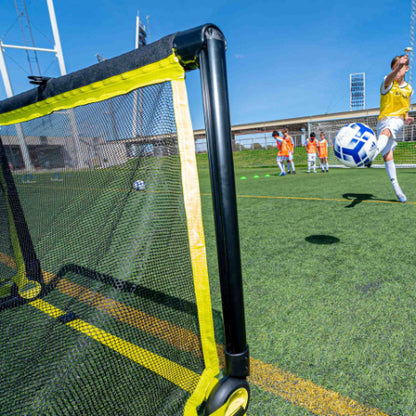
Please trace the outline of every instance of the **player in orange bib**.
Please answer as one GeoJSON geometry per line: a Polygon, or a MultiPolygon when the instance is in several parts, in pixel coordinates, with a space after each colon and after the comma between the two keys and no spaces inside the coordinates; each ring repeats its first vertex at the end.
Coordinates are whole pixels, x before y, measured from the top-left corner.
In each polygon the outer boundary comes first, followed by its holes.
{"type": "Polygon", "coordinates": [[[283,137],[286,141],[289,149],[289,155],[287,161],[287,168],[288,174],[292,174],[290,173],[296,174],[295,167],[293,159],[294,145],[293,141],[291,137],[288,133],[288,129],[286,127],[283,131],[283,137]]]}
{"type": "Polygon", "coordinates": [[[324,174],[325,171],[328,172],[328,141],[326,140],[324,132],[320,132],[320,139],[317,143],[318,151],[318,156],[320,160],[321,170],[324,174]]]}
{"type": "Polygon", "coordinates": [[[308,168],[307,173],[310,173],[311,165],[314,173],[316,173],[316,160],[317,146],[317,142],[315,138],[315,133],[313,132],[311,133],[310,134],[310,138],[306,141],[305,146],[307,152],[308,160],[308,168]]]}
{"type": "Polygon", "coordinates": [[[277,131],[273,131],[272,135],[275,139],[277,144],[278,150],[278,152],[276,160],[281,172],[279,176],[286,176],[285,168],[284,163],[288,158],[289,156],[289,148],[287,142],[281,137],[277,131]]]}

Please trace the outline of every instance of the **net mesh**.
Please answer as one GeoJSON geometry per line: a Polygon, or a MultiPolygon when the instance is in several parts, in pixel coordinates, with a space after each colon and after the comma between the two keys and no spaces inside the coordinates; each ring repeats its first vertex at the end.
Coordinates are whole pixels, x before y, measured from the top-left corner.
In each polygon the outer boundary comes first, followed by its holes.
{"type": "MultiPolygon", "coordinates": [[[[12,266],[11,261],[13,255],[10,231],[9,228],[9,218],[8,207],[6,201],[6,189],[4,180],[0,180],[0,296],[7,296],[10,291],[11,280],[15,273],[12,266]]],[[[2,179],[1,171],[0,173],[0,179],[2,179]]]]}
{"type": "MultiPolygon", "coordinates": [[[[330,147],[328,154],[328,161],[331,166],[340,166],[340,162],[336,158],[332,150],[333,140],[339,130],[347,124],[358,122],[368,125],[374,132],[376,134],[377,130],[376,128],[378,116],[370,116],[366,117],[362,117],[343,119],[312,122],[309,125],[310,132],[315,132],[318,139],[319,137],[319,132],[324,131],[330,147]]],[[[416,167],[416,153],[415,149],[416,139],[416,130],[413,124],[408,126],[405,125],[400,136],[396,138],[397,146],[394,152],[394,158],[397,167],[416,167]]],[[[373,164],[373,166],[385,166],[381,155],[378,155],[373,164]]],[[[410,111],[409,116],[415,117],[416,113],[410,111]]]]}
{"type": "MultiPolygon", "coordinates": [[[[39,300],[2,311],[0,317],[2,340],[0,344],[0,413],[9,415],[36,414],[93,415],[176,415],[183,414],[183,405],[194,389],[204,368],[186,223],[171,85],[167,82],[146,87],[104,101],[53,113],[21,124],[31,163],[36,170],[29,173],[23,169],[27,164],[20,147],[15,125],[4,126],[1,132],[4,146],[13,166],[13,176],[35,249],[43,270],[43,276],[50,290],[39,300]],[[144,181],[145,190],[135,190],[134,183],[138,180],[144,181]]],[[[13,261],[5,218],[4,190],[0,188],[0,284],[12,281],[13,261]]]]}

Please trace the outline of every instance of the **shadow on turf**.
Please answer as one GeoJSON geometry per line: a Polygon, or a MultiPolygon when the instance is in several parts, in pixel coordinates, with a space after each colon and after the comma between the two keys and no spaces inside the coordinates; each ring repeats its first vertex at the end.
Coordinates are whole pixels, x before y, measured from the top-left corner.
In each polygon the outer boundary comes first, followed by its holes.
{"type": "MultiPolygon", "coordinates": [[[[114,277],[76,264],[67,264],[61,267],[59,271],[48,284],[42,284],[42,288],[41,292],[35,299],[42,298],[55,289],[61,279],[66,278],[72,280],[76,280],[76,276],[82,276],[93,281],[100,282],[112,287],[118,291],[127,293],[153,302],[178,311],[197,317],[198,311],[196,304],[190,301],[148,288],[142,285],[129,282],[114,277]]],[[[0,311],[25,304],[31,301],[21,298],[18,294],[16,285],[14,285],[11,291],[11,295],[0,299],[0,311]]],[[[225,344],[223,321],[221,312],[214,309],[212,309],[214,323],[215,337],[218,343],[225,344]]],[[[77,316],[71,312],[63,316],[65,319],[70,315],[74,320],[77,316]]]]}
{"type": "MultiPolygon", "coordinates": [[[[101,282],[112,287],[118,291],[124,292],[141,298],[146,299],[163,306],[198,317],[198,310],[196,304],[193,302],[170,295],[141,285],[118,279],[110,275],[95,271],[86,267],[74,264],[65,264],[59,271],[54,282],[55,286],[60,279],[65,277],[71,279],[71,275],[76,281],[76,276],[82,276],[93,281],[101,282]]],[[[212,309],[214,324],[215,338],[218,343],[225,343],[222,313],[216,309],[212,309]]]]}
{"type": "Polygon", "coordinates": [[[307,237],[306,236],[305,240],[310,243],[315,244],[327,245],[337,243],[340,241],[337,237],[332,236],[328,235],[311,235],[307,237]]]}
{"type": "Polygon", "coordinates": [[[195,303],[148,288],[139,284],[135,284],[130,282],[115,278],[107,274],[101,273],[89,268],[74,264],[66,264],[61,268],[57,274],[57,278],[59,279],[71,274],[75,276],[80,275],[92,280],[98,281],[110,286],[119,291],[127,293],[144,298],[173,309],[197,316],[197,308],[195,303]]]}
{"type": "Polygon", "coordinates": [[[363,201],[370,200],[374,200],[374,195],[370,194],[365,194],[349,193],[345,193],[342,197],[348,200],[352,200],[352,202],[348,205],[344,207],[346,208],[352,208],[354,207],[363,201]]]}

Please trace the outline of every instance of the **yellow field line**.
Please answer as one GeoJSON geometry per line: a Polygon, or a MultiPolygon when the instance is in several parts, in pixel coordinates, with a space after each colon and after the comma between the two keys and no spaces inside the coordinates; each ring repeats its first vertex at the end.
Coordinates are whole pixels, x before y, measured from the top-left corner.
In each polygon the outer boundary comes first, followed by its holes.
{"type": "MultiPolygon", "coordinates": [[[[255,195],[236,195],[237,198],[242,198],[265,199],[272,199],[295,200],[299,200],[320,201],[347,202],[351,203],[356,199],[334,198],[307,197],[279,196],[255,195]]],[[[370,199],[366,200],[359,200],[360,203],[378,203],[395,204],[397,203],[402,204],[401,202],[397,201],[375,200],[370,199]]],[[[211,196],[211,193],[201,193],[201,195],[207,196],[211,196]]],[[[407,204],[416,205],[416,202],[409,202],[404,203],[407,204]]]]}
{"type": "MultiPolygon", "coordinates": [[[[55,286],[57,290],[66,295],[74,298],[90,306],[100,310],[106,313],[122,322],[129,324],[152,335],[185,351],[190,352],[202,358],[199,337],[192,332],[168,322],[149,315],[136,309],[109,298],[99,293],[79,285],[64,278],[60,278],[55,286]]],[[[16,267],[14,260],[3,253],[0,257],[0,261],[15,269],[16,267]]],[[[45,283],[49,283],[58,277],[50,272],[42,271],[45,283]]]]}
{"type": "Polygon", "coordinates": [[[0,252],[0,262],[4,264],[8,267],[13,269],[17,269],[16,263],[15,263],[14,259],[6,254],[0,252]]]}
{"type": "Polygon", "coordinates": [[[337,392],[326,389],[314,383],[309,380],[305,380],[295,375],[281,370],[274,365],[265,363],[251,357],[250,362],[251,375],[248,382],[257,386],[264,391],[279,396],[295,405],[306,408],[311,412],[317,415],[328,416],[389,416],[380,410],[368,407],[348,397],[342,396],[337,392]]]}
{"type": "MultiPolygon", "coordinates": [[[[357,402],[349,397],[345,397],[334,391],[326,389],[314,383],[282,370],[276,366],[251,357],[250,362],[251,374],[249,378],[250,383],[269,393],[279,396],[295,405],[305,408],[317,415],[328,416],[389,416],[378,409],[371,408],[357,402]]],[[[56,286],[59,291],[80,301],[105,312],[122,322],[127,323],[151,334],[178,348],[191,353],[201,358],[200,343],[199,337],[192,332],[165,321],[156,318],[85,288],[65,279],[61,279],[56,286]]],[[[224,346],[217,343],[217,349],[221,365],[224,368],[224,346]]],[[[0,261],[4,262],[13,267],[13,259],[6,255],[0,255],[0,261]]],[[[53,273],[43,272],[44,280],[49,282],[56,277],[53,273]]]]}
{"type": "MultiPolygon", "coordinates": [[[[195,389],[200,377],[198,374],[178,364],[144,349],[132,343],[111,334],[80,319],[75,319],[65,324],[76,330],[94,339],[102,344],[157,374],[188,392],[192,393],[195,389]]],[[[29,302],[30,305],[47,314],[55,318],[64,315],[65,312],[40,299],[29,302]]]]}
{"type": "Polygon", "coordinates": [[[60,292],[77,299],[79,301],[103,311],[119,320],[120,321],[136,327],[172,345],[176,346],[180,345],[180,349],[184,351],[195,353],[202,358],[199,338],[194,333],[168,322],[149,315],[141,311],[106,297],[99,293],[90,290],[65,279],[61,279],[56,287],[60,292]]]}
{"type": "MultiPolygon", "coordinates": [[[[350,203],[354,201],[354,198],[349,199],[343,198],[329,198],[311,197],[289,196],[281,196],[259,195],[236,195],[237,198],[269,199],[296,200],[319,201],[345,202],[350,203]]],[[[360,203],[371,203],[392,204],[397,204],[395,203],[403,204],[399,201],[394,201],[371,199],[365,199],[363,200],[359,200],[360,203]]],[[[98,191],[103,192],[102,188],[85,188],[64,186],[63,190],[81,190],[98,191]]],[[[129,192],[129,189],[112,188],[106,188],[104,191],[129,192]]],[[[164,193],[175,194],[175,192],[161,191],[154,191],[146,190],[145,193],[156,193],[154,194],[164,193]]],[[[58,190],[55,186],[51,186],[43,185],[43,188],[58,190]]],[[[416,202],[408,201],[404,204],[409,205],[416,205],[416,202]]],[[[211,193],[202,193],[201,191],[200,195],[207,196],[211,196],[211,193]]]]}

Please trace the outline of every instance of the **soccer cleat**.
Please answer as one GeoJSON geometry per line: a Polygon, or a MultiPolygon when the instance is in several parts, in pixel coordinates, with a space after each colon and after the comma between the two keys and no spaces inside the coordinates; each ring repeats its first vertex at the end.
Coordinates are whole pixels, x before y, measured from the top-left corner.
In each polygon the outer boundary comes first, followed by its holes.
{"type": "Polygon", "coordinates": [[[399,200],[399,201],[403,203],[407,201],[407,199],[405,195],[398,184],[398,183],[394,184],[393,185],[393,189],[396,195],[399,200]]]}
{"type": "Polygon", "coordinates": [[[289,171],[286,173],[290,175],[291,173],[291,171],[289,171]]]}
{"type": "Polygon", "coordinates": [[[286,176],[286,173],[285,172],[281,172],[279,176],[286,176]]]}
{"type": "Polygon", "coordinates": [[[293,171],[293,174],[296,174],[296,171],[293,171]]]}
{"type": "Polygon", "coordinates": [[[365,164],[364,165],[365,167],[370,168],[371,168],[373,162],[371,161],[370,161],[365,164]]]}

